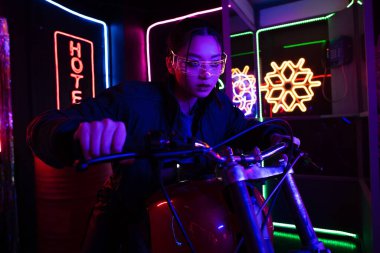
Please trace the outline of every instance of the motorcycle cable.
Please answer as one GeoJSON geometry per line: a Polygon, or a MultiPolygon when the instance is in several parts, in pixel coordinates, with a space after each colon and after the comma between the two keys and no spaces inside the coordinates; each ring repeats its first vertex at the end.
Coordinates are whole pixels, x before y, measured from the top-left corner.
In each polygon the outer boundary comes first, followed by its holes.
{"type": "Polygon", "coordinates": [[[258,213],[261,213],[263,209],[268,203],[269,201],[279,189],[282,185],[287,176],[290,172],[293,167],[299,159],[300,158],[304,155],[303,154],[301,151],[291,164],[289,162],[285,169],[285,171],[281,177],[281,178],[275,187],[259,209],[258,213]]]}
{"type": "Polygon", "coordinates": [[[181,232],[185,239],[187,244],[190,249],[192,253],[196,253],[194,246],[188,234],[187,233],[185,228],[173,204],[164,184],[163,179],[161,172],[162,162],[155,160],[151,160],[151,162],[157,170],[156,171],[159,181],[160,189],[163,195],[174,218],[176,222],[179,227],[181,232]]]}
{"type": "MultiPolygon", "coordinates": [[[[274,207],[277,200],[278,199],[281,188],[278,188],[278,189],[275,195],[272,197],[273,199],[268,206],[268,211],[266,215],[265,216],[265,212],[264,215],[263,213],[264,217],[263,221],[261,225],[261,230],[262,232],[265,227],[266,223],[267,223],[271,213],[272,213],[274,207]]],[[[262,206],[264,206],[265,208],[264,202],[262,206]]]]}
{"type": "MultiPolygon", "coordinates": [[[[264,216],[263,219],[260,230],[263,231],[265,227],[266,223],[267,223],[276,201],[279,195],[280,191],[279,189],[276,194],[273,198],[273,199],[270,204],[268,210],[267,214],[263,213],[264,216]]],[[[239,253],[239,251],[242,246],[244,242],[244,237],[241,237],[241,238],[238,243],[234,251],[234,253],[239,253]]],[[[263,207],[265,207],[264,203],[262,206],[263,207]]],[[[260,214],[260,211],[257,213],[260,214]]]]}
{"type": "MultiPolygon", "coordinates": [[[[251,126],[227,139],[218,144],[213,146],[212,149],[214,150],[234,140],[251,131],[262,126],[267,125],[271,123],[279,123],[285,126],[287,132],[290,137],[290,141],[291,140],[293,140],[293,133],[291,127],[288,122],[282,119],[271,119],[256,124],[252,126],[251,126]]],[[[290,144],[290,148],[292,152],[293,150],[292,151],[293,146],[293,142],[291,141],[290,144]]]]}
{"type": "Polygon", "coordinates": [[[268,212],[264,217],[263,221],[261,225],[261,229],[262,231],[265,227],[265,223],[266,224],[275,205],[275,203],[278,197],[282,186],[285,180],[288,175],[292,170],[292,169],[297,162],[304,154],[303,152],[300,152],[291,164],[286,166],[285,172],[283,174],[280,180],[271,193],[264,202],[259,210],[257,214],[260,214],[271,199],[273,199],[270,204],[268,212]]]}
{"type": "MultiPolygon", "coordinates": [[[[216,145],[211,148],[214,150],[230,142],[251,131],[259,127],[272,123],[279,123],[284,125],[290,138],[289,146],[288,159],[291,160],[293,159],[294,147],[295,146],[292,140],[293,140],[294,135],[291,127],[287,121],[280,119],[271,119],[254,125],[235,135],[216,145]]],[[[260,208],[259,212],[257,213],[261,213],[264,207],[268,204],[269,200],[273,197],[274,194],[279,188],[282,184],[285,179],[285,178],[290,171],[291,169],[298,160],[303,154],[302,151],[295,160],[294,158],[294,160],[291,165],[288,163],[285,169],[284,175],[283,176],[280,180],[280,181],[272,192],[268,197],[260,208]]],[[[267,216],[269,216],[271,212],[268,212],[267,216]]]]}
{"type": "MultiPolygon", "coordinates": [[[[254,125],[233,136],[214,146],[211,148],[214,150],[230,142],[251,131],[262,126],[267,125],[271,123],[279,123],[284,125],[290,138],[288,157],[290,161],[293,157],[294,148],[293,137],[294,137],[292,129],[290,125],[287,121],[280,119],[271,119],[254,125]]],[[[291,166],[287,166],[285,170],[286,171],[280,181],[272,192],[270,196],[265,200],[263,204],[260,208],[258,213],[259,215],[268,203],[270,199],[272,199],[275,192],[278,192],[269,207],[267,215],[266,214],[264,218],[261,226],[261,230],[264,228],[271,213],[275,202],[279,194],[279,189],[282,183],[289,172],[295,163],[296,163],[300,156],[294,160],[291,166]]],[[[239,242],[234,251],[234,253],[238,253],[240,249],[244,242],[244,236],[239,241],[239,242]]]]}

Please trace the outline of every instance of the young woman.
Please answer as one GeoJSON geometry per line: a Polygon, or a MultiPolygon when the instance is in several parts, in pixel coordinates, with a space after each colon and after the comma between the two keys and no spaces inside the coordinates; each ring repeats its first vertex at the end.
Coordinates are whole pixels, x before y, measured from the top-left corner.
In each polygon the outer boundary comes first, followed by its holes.
{"type": "MultiPolygon", "coordinates": [[[[110,88],[96,98],[60,111],[49,111],[38,116],[28,127],[28,142],[35,154],[48,164],[58,168],[71,164],[78,159],[89,159],[129,149],[138,150],[144,148],[144,140],[148,132],[159,131],[169,134],[173,133],[183,138],[194,137],[211,145],[215,145],[247,128],[249,124],[242,112],[233,105],[226,95],[217,91],[215,87],[219,76],[224,72],[226,57],[222,49],[221,37],[207,22],[196,18],[180,21],[168,37],[168,54],[166,58],[166,65],[170,78],[166,84],[131,82],[110,88]]],[[[98,201],[93,211],[83,249],[84,252],[117,252],[121,250],[129,252],[149,252],[148,227],[145,208],[145,200],[158,189],[158,181],[151,169],[149,160],[139,159],[128,165],[121,163],[114,165],[114,174],[99,192],[98,201]]],[[[202,173],[196,170],[196,174],[202,173]]]]}

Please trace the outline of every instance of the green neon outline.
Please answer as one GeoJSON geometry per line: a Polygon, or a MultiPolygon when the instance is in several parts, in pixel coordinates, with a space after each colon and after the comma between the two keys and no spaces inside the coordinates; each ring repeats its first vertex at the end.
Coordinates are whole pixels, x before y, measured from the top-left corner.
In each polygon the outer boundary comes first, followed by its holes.
{"type": "Polygon", "coordinates": [[[349,8],[354,4],[355,0],[351,0],[351,2],[345,7],[348,8],[349,8]]]}
{"type": "MultiPolygon", "coordinates": [[[[254,32],[250,31],[244,31],[246,32],[242,32],[233,34],[230,35],[231,40],[232,38],[236,38],[238,37],[250,35],[254,36],[254,32]]],[[[247,51],[249,52],[244,52],[231,55],[231,60],[234,57],[236,57],[248,55],[253,54],[251,55],[255,54],[255,51],[247,51]]],[[[257,111],[255,117],[256,119],[257,117],[257,111]]],[[[253,63],[254,61],[254,56],[253,58],[253,63]]]]}
{"type": "Polygon", "coordinates": [[[264,199],[267,199],[268,195],[268,189],[266,188],[268,188],[266,184],[263,184],[262,187],[262,194],[264,199]]]}
{"type": "MultiPolygon", "coordinates": [[[[340,236],[344,237],[348,237],[356,239],[356,240],[360,238],[359,237],[357,234],[346,232],[345,231],[328,229],[318,228],[314,227],[314,231],[318,233],[330,235],[340,236]]],[[[296,230],[296,226],[293,224],[281,223],[277,222],[273,222],[274,227],[291,229],[292,230],[296,230]]]]}
{"type": "Polygon", "coordinates": [[[252,54],[256,53],[253,51],[249,51],[247,52],[239,53],[231,55],[231,59],[233,57],[243,56],[252,54]]]}
{"type": "Polygon", "coordinates": [[[286,48],[291,48],[303,46],[318,44],[324,44],[328,41],[326,40],[315,40],[317,41],[312,41],[300,43],[294,44],[284,45],[283,48],[288,49],[286,48]]]}
{"type": "MultiPolygon", "coordinates": [[[[328,245],[342,248],[354,250],[357,249],[357,245],[356,244],[352,242],[336,240],[323,238],[317,238],[321,241],[327,246],[328,245]]],[[[287,239],[295,240],[299,241],[300,239],[298,235],[297,234],[289,233],[284,232],[274,231],[274,236],[277,237],[281,237],[287,239]]]]}
{"type": "MultiPolygon", "coordinates": [[[[326,229],[322,228],[318,228],[314,227],[314,231],[321,234],[332,235],[338,236],[347,237],[353,238],[357,240],[359,239],[359,236],[356,234],[343,231],[339,230],[326,229]]],[[[296,230],[296,226],[293,224],[283,223],[277,222],[273,222],[274,227],[283,228],[294,230],[296,230]]],[[[268,194],[268,190],[267,185],[263,184],[262,187],[262,194],[265,200],[267,198],[268,194]]]]}
{"type": "MultiPolygon", "coordinates": [[[[230,38],[234,38],[244,36],[250,35],[254,36],[254,33],[251,31],[245,31],[247,32],[243,32],[232,34],[231,33],[230,38]]],[[[247,51],[249,52],[244,52],[235,54],[231,55],[231,58],[241,56],[252,54],[255,54],[255,51],[247,51]]],[[[257,118],[257,113],[256,111],[255,115],[256,113],[255,118],[257,118]]],[[[254,58],[253,56],[253,60],[254,62],[254,58]]]]}
{"type": "Polygon", "coordinates": [[[336,13],[332,13],[325,16],[298,21],[288,23],[259,29],[256,32],[256,49],[258,53],[256,54],[256,58],[257,74],[258,88],[259,116],[259,121],[263,121],[262,110],[261,104],[262,102],[260,86],[262,82],[261,79],[261,74],[260,55],[260,51],[259,36],[262,32],[274,30],[292,26],[301,25],[314,22],[323,21],[328,19],[332,17],[336,13]]]}
{"type": "Polygon", "coordinates": [[[230,38],[234,38],[248,35],[253,35],[255,34],[251,31],[248,31],[239,33],[232,34],[231,33],[230,38]]]}
{"type": "Polygon", "coordinates": [[[348,8],[352,7],[355,3],[355,2],[359,5],[363,5],[363,2],[359,0],[351,0],[351,2],[345,7],[348,8]]]}
{"type": "Polygon", "coordinates": [[[220,91],[221,90],[225,88],[225,86],[222,80],[219,78],[218,80],[219,86],[217,87],[220,91]]]}

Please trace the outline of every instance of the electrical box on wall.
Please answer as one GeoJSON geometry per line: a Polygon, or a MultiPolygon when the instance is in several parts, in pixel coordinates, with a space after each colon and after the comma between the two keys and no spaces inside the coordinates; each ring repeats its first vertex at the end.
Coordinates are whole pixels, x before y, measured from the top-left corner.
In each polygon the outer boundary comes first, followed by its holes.
{"type": "Polygon", "coordinates": [[[343,35],[331,41],[330,40],[330,45],[327,52],[327,56],[330,67],[333,68],[339,67],[343,65],[351,63],[353,58],[353,42],[352,37],[343,35]]]}
{"type": "MultiPolygon", "coordinates": [[[[331,93],[332,115],[348,115],[360,113],[366,105],[365,100],[359,95],[364,93],[366,89],[362,84],[364,76],[359,67],[360,62],[363,55],[360,39],[364,27],[360,26],[355,27],[353,20],[355,19],[354,8],[347,8],[336,13],[332,16],[328,24],[329,36],[328,51],[331,51],[326,55],[327,59],[327,64],[331,72],[331,93]]],[[[362,12],[361,8],[357,8],[357,12],[362,12]]]]}

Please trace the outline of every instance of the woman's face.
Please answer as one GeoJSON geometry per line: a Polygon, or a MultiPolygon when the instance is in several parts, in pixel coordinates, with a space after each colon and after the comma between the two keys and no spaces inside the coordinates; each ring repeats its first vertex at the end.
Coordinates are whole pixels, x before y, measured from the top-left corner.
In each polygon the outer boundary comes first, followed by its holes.
{"type": "Polygon", "coordinates": [[[196,98],[202,98],[207,97],[215,86],[220,75],[220,68],[225,66],[218,65],[218,60],[220,64],[222,54],[222,50],[217,40],[212,35],[197,35],[192,38],[190,45],[186,45],[177,52],[175,56],[170,59],[175,61],[174,65],[170,60],[167,64],[169,72],[174,75],[176,80],[175,93],[178,98],[186,100],[190,100],[196,98]]]}

